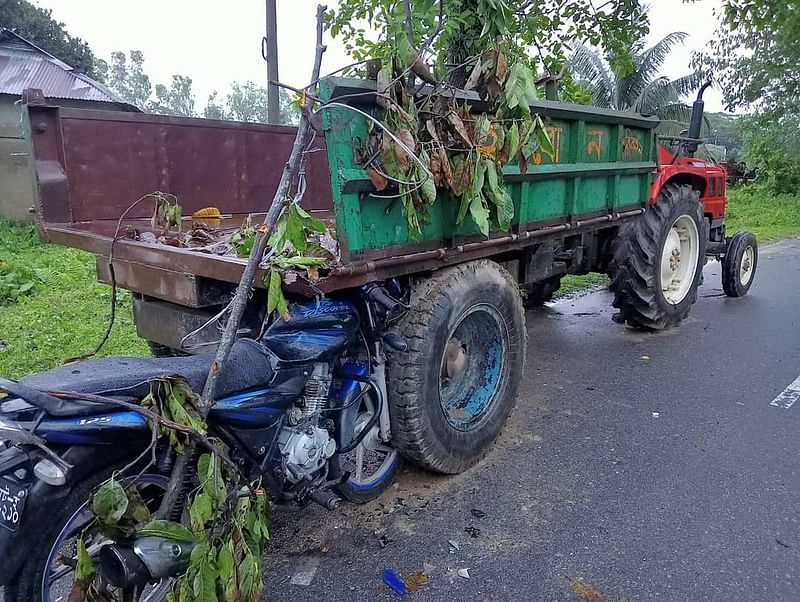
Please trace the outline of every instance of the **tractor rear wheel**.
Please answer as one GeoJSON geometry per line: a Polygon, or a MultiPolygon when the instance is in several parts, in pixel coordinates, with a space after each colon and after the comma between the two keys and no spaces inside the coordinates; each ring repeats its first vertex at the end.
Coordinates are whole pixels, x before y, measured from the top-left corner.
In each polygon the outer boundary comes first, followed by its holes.
{"type": "Polygon", "coordinates": [[[695,302],[704,264],[707,235],[699,193],[687,185],[667,184],[661,191],[655,204],[648,208],[646,213],[623,226],[614,242],[614,254],[611,266],[611,288],[615,295],[613,305],[620,310],[620,320],[633,326],[651,330],[660,330],[677,324],[688,316],[691,306],[695,302]]]}

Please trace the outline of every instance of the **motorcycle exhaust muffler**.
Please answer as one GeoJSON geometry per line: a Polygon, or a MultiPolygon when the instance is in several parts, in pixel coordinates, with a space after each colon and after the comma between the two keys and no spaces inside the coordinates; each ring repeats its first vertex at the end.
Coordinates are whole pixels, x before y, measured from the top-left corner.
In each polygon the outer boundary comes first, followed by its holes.
{"type": "Polygon", "coordinates": [[[189,543],[160,537],[144,537],[134,540],[132,547],[113,544],[103,546],[100,551],[100,571],[104,579],[114,586],[124,588],[141,585],[164,578],[179,575],[187,570],[192,550],[196,547],[196,542],[189,543]]]}

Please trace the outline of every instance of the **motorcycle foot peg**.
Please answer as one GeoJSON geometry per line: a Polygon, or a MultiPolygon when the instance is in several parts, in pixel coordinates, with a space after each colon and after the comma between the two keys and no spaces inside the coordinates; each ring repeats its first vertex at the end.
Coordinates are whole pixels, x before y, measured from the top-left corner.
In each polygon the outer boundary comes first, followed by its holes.
{"type": "Polygon", "coordinates": [[[310,496],[313,501],[318,504],[331,511],[335,510],[338,507],[342,500],[336,495],[328,489],[316,489],[310,496]]]}

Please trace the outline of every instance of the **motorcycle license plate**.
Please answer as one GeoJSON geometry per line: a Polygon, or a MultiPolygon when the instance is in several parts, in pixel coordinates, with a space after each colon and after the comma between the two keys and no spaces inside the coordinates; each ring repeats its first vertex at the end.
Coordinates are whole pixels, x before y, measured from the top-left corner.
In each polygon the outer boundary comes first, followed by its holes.
{"type": "Polygon", "coordinates": [[[0,477],[0,526],[1,526],[15,533],[18,529],[25,504],[27,496],[27,487],[20,486],[4,478],[0,477]]]}

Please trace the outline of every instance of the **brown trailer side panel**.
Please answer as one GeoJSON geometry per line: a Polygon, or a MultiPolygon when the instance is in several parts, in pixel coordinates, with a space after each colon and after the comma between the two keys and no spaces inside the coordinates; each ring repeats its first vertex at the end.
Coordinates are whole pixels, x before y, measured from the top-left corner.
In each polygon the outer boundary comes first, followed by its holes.
{"type": "MultiPolygon", "coordinates": [[[[128,206],[143,195],[158,190],[176,195],[186,214],[204,207],[216,206],[225,214],[247,214],[266,210],[271,202],[295,137],[295,128],[289,127],[128,113],[48,107],[29,107],[29,116],[41,190],[37,218],[46,230],[47,224],[109,220],[117,220],[128,206]]],[[[328,169],[324,152],[311,153],[307,173],[308,188],[304,203],[308,209],[328,213],[332,206],[328,169]]],[[[152,205],[143,203],[131,213],[131,217],[147,217],[152,211],[152,205]]],[[[324,151],[324,142],[320,137],[316,147],[324,151]]]]}

